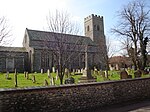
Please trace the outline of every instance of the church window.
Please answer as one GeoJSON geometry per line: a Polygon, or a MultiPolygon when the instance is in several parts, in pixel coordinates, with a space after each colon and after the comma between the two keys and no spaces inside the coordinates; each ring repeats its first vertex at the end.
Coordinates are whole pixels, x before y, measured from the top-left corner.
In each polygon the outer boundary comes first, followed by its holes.
{"type": "Polygon", "coordinates": [[[97,27],[97,31],[101,30],[100,29],[98,24],[97,27]]]}
{"type": "Polygon", "coordinates": [[[87,31],[91,30],[90,29],[88,25],[87,27],[87,31]]]}
{"type": "Polygon", "coordinates": [[[41,53],[42,57],[41,55],[41,64],[42,68],[48,68],[49,66],[49,61],[50,61],[48,53],[41,53]]]}
{"type": "Polygon", "coordinates": [[[96,30],[96,25],[94,25],[94,30],[96,30]]]}

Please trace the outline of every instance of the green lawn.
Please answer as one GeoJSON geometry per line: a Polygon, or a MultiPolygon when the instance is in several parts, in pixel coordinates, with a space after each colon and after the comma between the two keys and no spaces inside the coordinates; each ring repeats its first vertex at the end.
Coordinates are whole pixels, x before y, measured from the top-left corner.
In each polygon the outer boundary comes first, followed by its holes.
{"type": "MultiPolygon", "coordinates": [[[[31,74],[33,73],[29,74],[29,79],[26,79],[23,73],[18,73],[17,78],[18,76],[18,87],[20,88],[27,87],[40,86],[44,86],[44,82],[45,78],[47,80],[49,85],[50,85],[50,80],[47,75],[47,73],[43,74],[37,73],[31,74]],[[32,82],[32,78],[34,74],[35,76],[36,82],[34,83],[32,82]]],[[[0,73],[0,88],[15,88],[14,74],[12,73],[9,74],[9,79],[6,79],[6,73],[0,73]]],[[[109,79],[112,80],[120,80],[120,76],[118,71],[109,71],[109,79]]],[[[100,75],[97,75],[93,74],[93,78],[94,76],[97,80],[97,82],[102,82],[107,80],[105,79],[100,75]]],[[[79,80],[79,78],[83,75],[72,75],[71,78],[72,76],[75,80],[76,85],[77,84],[79,80]]],[[[128,71],[128,73],[132,75],[132,78],[134,78],[133,73],[135,72],[133,71],[128,71]]],[[[55,81],[56,85],[59,85],[60,84],[59,77],[58,80],[55,81]]],[[[55,78],[56,74],[57,73],[51,73],[51,76],[55,78]]],[[[150,75],[144,75],[141,77],[150,77],[150,75]]],[[[67,78],[65,75],[64,80],[67,78]]]]}

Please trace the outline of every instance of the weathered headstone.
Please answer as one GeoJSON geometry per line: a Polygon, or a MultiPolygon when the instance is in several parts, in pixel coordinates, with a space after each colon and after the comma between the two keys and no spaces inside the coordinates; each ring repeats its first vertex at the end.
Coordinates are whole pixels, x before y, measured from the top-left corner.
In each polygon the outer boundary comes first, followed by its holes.
{"type": "Polygon", "coordinates": [[[81,71],[82,70],[78,69],[78,73],[81,73],[81,71]]]}
{"type": "Polygon", "coordinates": [[[5,78],[8,79],[9,79],[9,72],[7,71],[5,78]]]}
{"type": "Polygon", "coordinates": [[[73,75],[75,75],[75,69],[73,69],[73,75]]]}
{"type": "Polygon", "coordinates": [[[51,78],[50,71],[48,68],[47,72],[48,78],[51,78]]]}
{"type": "Polygon", "coordinates": [[[103,71],[101,71],[101,74],[104,79],[105,77],[105,72],[103,71]]]}
{"type": "Polygon", "coordinates": [[[26,72],[24,72],[24,76],[26,79],[26,72]]]}
{"type": "Polygon", "coordinates": [[[142,74],[141,70],[137,70],[136,72],[135,70],[134,77],[137,78],[138,78],[142,76],[142,74]]]}
{"type": "Polygon", "coordinates": [[[56,71],[55,72],[55,67],[52,67],[52,72],[55,73],[56,71]]]}
{"type": "Polygon", "coordinates": [[[58,76],[57,73],[55,79],[58,80],[58,76]]]}
{"type": "Polygon", "coordinates": [[[81,72],[83,75],[84,70],[82,67],[81,72]]]}
{"type": "Polygon", "coordinates": [[[55,85],[55,78],[53,76],[50,81],[50,85],[55,85]]]}
{"type": "Polygon", "coordinates": [[[30,73],[26,72],[26,77],[27,81],[29,78],[29,74],[30,73]]]}
{"type": "Polygon", "coordinates": [[[93,68],[91,71],[91,75],[95,74],[94,73],[93,68]]]}
{"type": "Polygon", "coordinates": [[[120,73],[120,79],[127,79],[128,78],[128,74],[126,70],[122,70],[120,73]]]}
{"type": "Polygon", "coordinates": [[[32,82],[35,83],[36,82],[35,75],[32,75],[32,82]]]}
{"type": "Polygon", "coordinates": [[[15,80],[14,79],[15,87],[19,86],[17,84],[17,73],[15,68],[14,78],[15,80]]]}
{"type": "Polygon", "coordinates": [[[45,78],[44,82],[44,86],[48,86],[48,82],[45,78]]]}
{"type": "Polygon", "coordinates": [[[65,69],[65,73],[66,77],[69,77],[70,74],[68,69],[66,67],[65,69]]]}
{"type": "Polygon", "coordinates": [[[41,74],[43,74],[43,69],[41,69],[41,74]]]}
{"type": "Polygon", "coordinates": [[[71,78],[68,78],[65,80],[65,84],[74,84],[75,83],[75,79],[73,77],[69,77],[71,78]]]}

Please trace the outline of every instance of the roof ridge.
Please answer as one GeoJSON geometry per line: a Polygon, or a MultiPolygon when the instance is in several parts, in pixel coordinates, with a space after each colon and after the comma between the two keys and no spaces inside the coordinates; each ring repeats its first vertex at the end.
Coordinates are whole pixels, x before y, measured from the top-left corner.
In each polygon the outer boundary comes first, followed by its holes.
{"type": "MultiPolygon", "coordinates": [[[[26,28],[27,31],[32,31],[39,32],[48,33],[61,34],[65,35],[76,36],[85,38],[86,37],[87,39],[87,36],[79,35],[71,34],[67,33],[67,34],[64,33],[54,32],[41,30],[35,30],[26,28]]],[[[88,38],[90,39],[89,36],[88,38]]]]}

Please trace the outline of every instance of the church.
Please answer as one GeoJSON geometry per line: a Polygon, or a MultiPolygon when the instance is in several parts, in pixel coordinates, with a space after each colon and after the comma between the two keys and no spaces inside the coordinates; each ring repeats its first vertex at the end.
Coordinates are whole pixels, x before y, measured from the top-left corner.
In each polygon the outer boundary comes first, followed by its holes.
{"type": "Polygon", "coordinates": [[[61,58],[62,63],[65,68],[72,69],[78,69],[85,68],[85,53],[87,53],[88,57],[88,62],[89,68],[94,69],[92,68],[97,67],[99,69],[105,69],[106,67],[107,52],[106,51],[106,43],[104,31],[104,27],[103,16],[98,16],[93,14],[83,19],[84,20],[84,24],[85,36],[58,33],[54,32],[43,31],[33,30],[26,28],[23,40],[23,47],[5,47],[1,46],[0,49],[0,72],[4,72],[8,71],[13,73],[16,68],[17,72],[22,72],[26,71],[31,72],[40,72],[42,68],[44,71],[51,70],[54,66],[57,70],[58,60],[61,58]]]}

